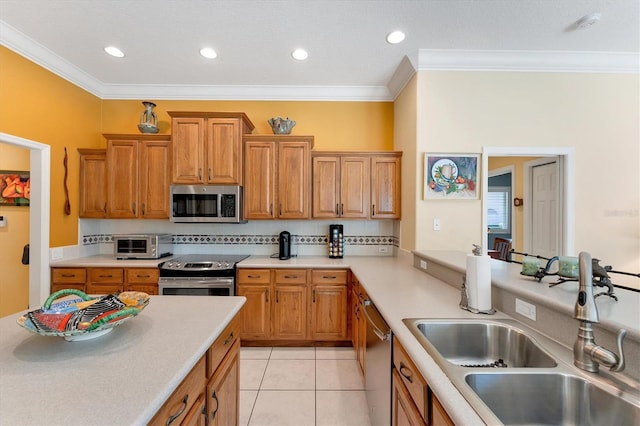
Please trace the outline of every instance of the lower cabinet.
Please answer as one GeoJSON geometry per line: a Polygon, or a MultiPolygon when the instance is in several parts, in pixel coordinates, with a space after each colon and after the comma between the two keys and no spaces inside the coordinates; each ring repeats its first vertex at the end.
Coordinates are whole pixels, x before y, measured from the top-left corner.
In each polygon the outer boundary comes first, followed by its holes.
{"type": "Polygon", "coordinates": [[[158,289],[159,272],[158,268],[101,268],[97,267],[79,268],[73,268],[51,267],[51,293],[64,289],[71,288],[83,291],[88,294],[112,294],[119,293],[123,291],[137,291],[144,292],[151,295],[158,295],[158,289]]]}
{"type": "Polygon", "coordinates": [[[352,343],[356,354],[356,358],[364,378],[366,376],[366,363],[365,359],[366,353],[366,330],[367,326],[363,308],[363,300],[367,299],[368,296],[355,275],[351,274],[352,295],[351,310],[352,316],[351,320],[352,324],[352,343]]]}
{"type": "Polygon", "coordinates": [[[426,381],[417,369],[396,337],[393,338],[392,399],[392,426],[408,425],[415,426],[421,425],[454,426],[453,422],[428,386],[426,381]]]}
{"type": "Polygon", "coordinates": [[[237,315],[199,361],[158,411],[149,424],[158,425],[237,425],[239,421],[239,361],[240,341],[239,337],[241,316],[237,315]]]}
{"type": "Polygon", "coordinates": [[[278,342],[293,341],[343,341],[349,338],[347,301],[348,302],[347,270],[273,269],[238,269],[237,294],[248,298],[242,310],[243,324],[241,337],[243,341],[273,341],[278,342]]]}

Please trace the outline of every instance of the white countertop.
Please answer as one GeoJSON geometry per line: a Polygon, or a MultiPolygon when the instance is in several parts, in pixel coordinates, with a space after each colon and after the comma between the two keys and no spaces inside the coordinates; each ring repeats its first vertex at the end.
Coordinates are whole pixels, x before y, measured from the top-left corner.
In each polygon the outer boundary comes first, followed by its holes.
{"type": "Polygon", "coordinates": [[[112,267],[135,268],[155,268],[161,263],[175,256],[164,257],[159,259],[117,259],[112,255],[93,255],[95,256],[90,256],[66,259],[50,262],[50,267],[112,267]]]}
{"type": "Polygon", "coordinates": [[[69,342],[59,337],[46,337],[33,334],[16,324],[16,319],[25,312],[0,319],[0,424],[14,425],[21,424],[91,425],[96,424],[146,424],[189,372],[244,304],[245,297],[226,297],[152,296],[149,305],[137,316],[114,328],[111,332],[92,340],[69,342]]]}

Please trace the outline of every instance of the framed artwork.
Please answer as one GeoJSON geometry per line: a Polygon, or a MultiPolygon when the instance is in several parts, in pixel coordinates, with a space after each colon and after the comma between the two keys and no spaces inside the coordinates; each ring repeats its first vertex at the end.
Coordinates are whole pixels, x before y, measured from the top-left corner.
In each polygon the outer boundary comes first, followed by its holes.
{"type": "Polygon", "coordinates": [[[478,178],[478,166],[479,154],[453,154],[425,153],[424,164],[424,200],[463,199],[479,199],[478,178]]]}
{"type": "Polygon", "coordinates": [[[30,173],[27,171],[6,171],[0,170],[0,205],[13,206],[29,206],[30,196],[30,173]]]}

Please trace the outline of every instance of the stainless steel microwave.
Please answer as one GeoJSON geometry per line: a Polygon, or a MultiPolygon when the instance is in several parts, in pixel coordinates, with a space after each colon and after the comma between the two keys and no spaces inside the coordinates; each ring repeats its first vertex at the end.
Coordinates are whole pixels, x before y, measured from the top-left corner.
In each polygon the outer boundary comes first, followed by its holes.
{"type": "Polygon", "coordinates": [[[175,222],[231,223],[245,223],[243,212],[242,187],[238,185],[172,185],[170,191],[171,208],[170,221],[175,222]]]}
{"type": "Polygon", "coordinates": [[[172,254],[172,234],[120,234],[118,235],[113,235],[114,250],[114,254],[117,259],[155,259],[170,255],[172,254]]]}

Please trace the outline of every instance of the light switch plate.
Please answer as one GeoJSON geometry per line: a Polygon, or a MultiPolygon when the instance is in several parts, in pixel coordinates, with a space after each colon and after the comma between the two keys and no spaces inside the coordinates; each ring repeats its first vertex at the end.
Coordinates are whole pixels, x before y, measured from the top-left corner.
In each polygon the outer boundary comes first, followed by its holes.
{"type": "Polygon", "coordinates": [[[531,304],[517,298],[515,300],[515,307],[516,313],[520,314],[536,322],[536,305],[531,304]]]}
{"type": "Polygon", "coordinates": [[[420,268],[426,270],[427,268],[427,264],[426,260],[420,260],[420,268]]]}
{"type": "Polygon", "coordinates": [[[433,230],[435,231],[439,231],[441,228],[440,219],[437,219],[437,218],[433,220],[433,230]]]}
{"type": "Polygon", "coordinates": [[[63,249],[59,247],[57,248],[52,248],[51,251],[51,260],[59,260],[63,258],[63,249]]]}

